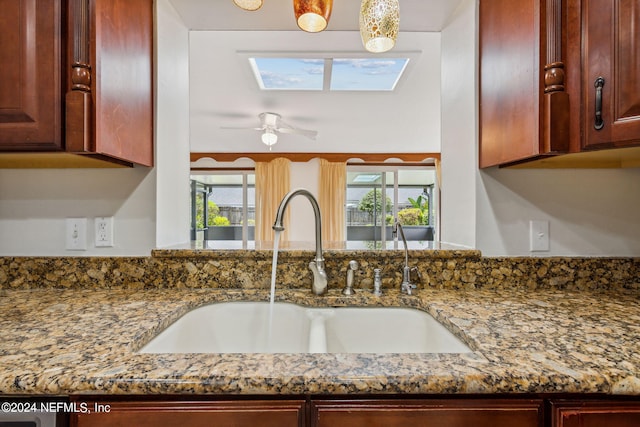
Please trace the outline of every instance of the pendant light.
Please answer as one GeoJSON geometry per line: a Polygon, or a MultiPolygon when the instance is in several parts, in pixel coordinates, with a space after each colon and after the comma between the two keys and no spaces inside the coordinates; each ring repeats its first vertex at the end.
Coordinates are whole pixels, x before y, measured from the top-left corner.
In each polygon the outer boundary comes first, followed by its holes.
{"type": "Polygon", "coordinates": [[[305,31],[314,33],[322,31],[327,27],[331,13],[333,0],[293,0],[295,17],[299,28],[305,31]]]}
{"type": "Polygon", "coordinates": [[[370,52],[377,53],[385,52],[394,47],[399,29],[399,0],[362,0],[361,5],[359,24],[360,24],[360,32],[363,44],[366,50],[370,52]]]}
{"type": "Polygon", "coordinates": [[[261,8],[263,4],[263,0],[233,0],[236,5],[242,9],[249,11],[253,11],[257,10],[261,8]]]}

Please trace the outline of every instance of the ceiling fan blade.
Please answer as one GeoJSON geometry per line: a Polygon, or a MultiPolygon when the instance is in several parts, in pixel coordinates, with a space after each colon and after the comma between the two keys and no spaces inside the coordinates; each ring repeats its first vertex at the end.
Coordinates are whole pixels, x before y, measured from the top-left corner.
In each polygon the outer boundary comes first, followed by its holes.
{"type": "Polygon", "coordinates": [[[222,126],[221,129],[257,130],[258,131],[270,133],[278,133],[300,135],[304,136],[310,139],[315,140],[318,134],[318,132],[314,130],[302,129],[291,126],[284,122],[282,120],[280,115],[276,113],[265,112],[258,115],[261,123],[260,127],[238,127],[222,126]]]}
{"type": "Polygon", "coordinates": [[[224,129],[241,130],[254,130],[261,131],[264,129],[261,127],[235,127],[225,126],[221,126],[220,129],[224,129]]]}
{"type": "Polygon", "coordinates": [[[295,128],[289,128],[285,127],[283,128],[277,128],[276,131],[285,134],[293,134],[302,135],[313,140],[315,140],[318,134],[318,132],[317,131],[295,128]]]}

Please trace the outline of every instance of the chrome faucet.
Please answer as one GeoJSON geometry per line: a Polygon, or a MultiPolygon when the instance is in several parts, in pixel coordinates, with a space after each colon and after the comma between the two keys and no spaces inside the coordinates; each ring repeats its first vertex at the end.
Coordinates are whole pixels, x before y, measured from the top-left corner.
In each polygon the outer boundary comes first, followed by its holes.
{"type": "Polygon", "coordinates": [[[285,229],[283,225],[283,219],[286,208],[293,197],[300,195],[305,196],[310,202],[312,206],[315,218],[315,233],[316,255],[315,259],[309,263],[309,267],[313,274],[312,292],[317,295],[322,295],[327,291],[328,279],[325,269],[324,259],[322,253],[321,222],[321,218],[319,206],[315,197],[307,189],[295,189],[286,194],[282,200],[278,208],[275,221],[272,228],[276,231],[282,231],[285,229]]]}
{"type": "Polygon", "coordinates": [[[397,237],[398,231],[402,239],[404,247],[405,255],[405,261],[404,263],[401,287],[401,292],[410,295],[412,294],[413,289],[416,289],[416,285],[411,283],[411,269],[408,264],[408,249],[406,240],[404,232],[401,224],[396,219],[392,230],[394,237],[397,237]]]}

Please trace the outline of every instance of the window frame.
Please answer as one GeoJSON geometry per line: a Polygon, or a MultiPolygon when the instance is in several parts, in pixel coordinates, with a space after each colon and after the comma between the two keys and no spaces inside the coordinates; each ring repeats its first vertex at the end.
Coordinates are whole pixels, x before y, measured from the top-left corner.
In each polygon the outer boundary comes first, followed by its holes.
{"type": "MultiPolygon", "coordinates": [[[[215,175],[219,176],[226,175],[240,175],[242,180],[241,186],[242,192],[242,239],[238,240],[234,239],[233,241],[242,241],[242,248],[247,248],[250,243],[255,244],[255,239],[249,239],[249,216],[248,191],[250,187],[249,180],[250,175],[254,175],[254,184],[252,184],[255,190],[255,169],[246,169],[221,169],[193,170],[190,171],[191,192],[190,196],[193,205],[195,199],[193,195],[193,184],[195,181],[191,178],[194,176],[208,176],[215,175]]],[[[192,241],[196,237],[193,232],[194,218],[194,208],[192,208],[192,222],[191,226],[192,234],[192,241]]],[[[217,187],[215,184],[205,184],[199,183],[207,188],[217,187]]],[[[229,184],[217,185],[219,187],[230,186],[229,184]]],[[[214,240],[203,239],[205,242],[214,240]]],[[[205,197],[205,203],[209,198],[205,197]]],[[[205,230],[208,228],[205,222],[205,230]]]]}
{"type": "MultiPolygon", "coordinates": [[[[399,182],[399,172],[403,170],[429,170],[434,172],[434,183],[429,195],[429,222],[428,227],[433,227],[433,241],[438,241],[440,224],[439,207],[440,200],[439,187],[435,165],[428,164],[422,165],[414,165],[391,164],[378,163],[374,164],[347,164],[347,175],[353,172],[372,173],[377,173],[381,174],[380,186],[372,185],[375,188],[379,188],[384,196],[389,188],[393,188],[392,207],[392,213],[394,220],[398,218],[398,205],[399,189],[401,186],[399,182]],[[387,173],[393,173],[393,183],[392,187],[387,185],[387,173]]],[[[382,247],[386,247],[387,238],[386,237],[386,203],[382,203],[381,223],[374,226],[380,228],[380,239],[375,239],[375,231],[374,234],[374,242],[380,242],[382,247]]],[[[348,233],[344,233],[346,241],[350,241],[348,237],[348,233]]],[[[345,217],[347,214],[347,207],[345,204],[345,217]]],[[[345,227],[349,226],[345,220],[345,227]]],[[[396,244],[397,246],[397,239],[393,239],[396,244]]],[[[347,189],[350,187],[347,181],[347,189]]]]}

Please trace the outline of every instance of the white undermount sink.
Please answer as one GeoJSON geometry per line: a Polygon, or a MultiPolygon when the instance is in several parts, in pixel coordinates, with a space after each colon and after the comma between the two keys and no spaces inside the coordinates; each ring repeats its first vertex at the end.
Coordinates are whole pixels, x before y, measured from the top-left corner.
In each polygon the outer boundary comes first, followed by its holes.
{"type": "Polygon", "coordinates": [[[190,311],[160,333],[141,349],[139,353],[467,353],[473,351],[430,315],[418,309],[370,307],[310,308],[288,303],[275,302],[271,313],[269,302],[225,302],[204,306],[190,311]]]}

